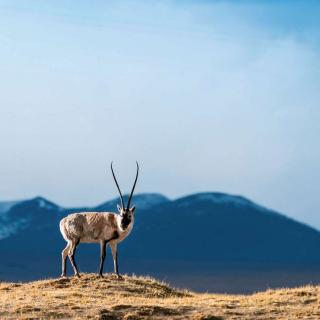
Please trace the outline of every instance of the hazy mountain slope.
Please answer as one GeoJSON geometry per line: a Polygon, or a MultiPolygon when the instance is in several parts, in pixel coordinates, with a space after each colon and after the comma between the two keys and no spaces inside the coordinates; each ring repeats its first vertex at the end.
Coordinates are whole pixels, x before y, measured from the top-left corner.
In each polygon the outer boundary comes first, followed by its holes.
{"type": "Polygon", "coordinates": [[[20,201],[6,201],[4,202],[0,202],[0,215],[4,213],[5,213],[10,210],[11,206],[12,207],[20,201]]]}
{"type": "Polygon", "coordinates": [[[0,202],[0,240],[7,237],[16,232],[23,223],[23,221],[12,221],[10,218],[8,213],[13,206],[19,203],[19,201],[8,201],[6,202],[0,202]]]}

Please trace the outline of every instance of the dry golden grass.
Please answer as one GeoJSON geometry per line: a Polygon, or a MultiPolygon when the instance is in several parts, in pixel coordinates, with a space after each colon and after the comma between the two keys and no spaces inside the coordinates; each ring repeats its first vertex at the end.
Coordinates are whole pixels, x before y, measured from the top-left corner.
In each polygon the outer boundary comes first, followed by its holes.
{"type": "Polygon", "coordinates": [[[106,320],[117,319],[183,319],[206,320],[233,319],[320,319],[320,287],[314,286],[309,286],[293,289],[287,289],[271,290],[251,295],[200,294],[172,289],[167,285],[147,277],[124,276],[121,281],[110,275],[100,278],[92,274],[83,274],[81,278],[54,279],[24,283],[0,283],[0,319],[102,319],[106,320]]]}

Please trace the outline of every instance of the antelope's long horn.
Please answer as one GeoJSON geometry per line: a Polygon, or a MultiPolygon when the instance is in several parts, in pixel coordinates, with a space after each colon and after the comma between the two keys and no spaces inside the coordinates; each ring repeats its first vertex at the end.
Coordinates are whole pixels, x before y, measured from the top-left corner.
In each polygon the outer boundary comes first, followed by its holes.
{"type": "Polygon", "coordinates": [[[112,174],[118,190],[120,195],[121,203],[123,209],[125,208],[124,203],[123,197],[119,186],[113,170],[113,165],[112,167],[113,162],[111,162],[111,168],[112,174]]]}
{"type": "Polygon", "coordinates": [[[132,186],[132,190],[130,196],[128,200],[127,209],[128,210],[130,209],[130,205],[133,194],[136,184],[138,178],[139,170],[139,166],[137,161],[136,160],[137,170],[136,175],[133,187],[132,186]]]}

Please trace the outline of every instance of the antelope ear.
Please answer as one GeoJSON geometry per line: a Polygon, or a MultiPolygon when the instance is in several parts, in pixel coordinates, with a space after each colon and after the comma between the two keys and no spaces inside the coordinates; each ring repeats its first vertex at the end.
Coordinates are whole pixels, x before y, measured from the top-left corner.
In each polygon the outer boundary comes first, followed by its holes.
{"type": "Polygon", "coordinates": [[[117,204],[117,208],[119,212],[120,213],[121,213],[121,209],[122,209],[119,204],[117,204]]]}
{"type": "Polygon", "coordinates": [[[135,210],[135,206],[134,206],[130,208],[130,210],[133,214],[135,210]]]}

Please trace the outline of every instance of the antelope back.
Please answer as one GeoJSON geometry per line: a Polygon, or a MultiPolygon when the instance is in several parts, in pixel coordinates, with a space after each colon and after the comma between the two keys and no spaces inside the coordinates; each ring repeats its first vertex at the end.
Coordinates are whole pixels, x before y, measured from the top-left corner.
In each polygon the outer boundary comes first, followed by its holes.
{"type": "Polygon", "coordinates": [[[102,240],[110,239],[118,227],[117,222],[117,218],[115,213],[107,213],[87,212],[82,213],[77,213],[71,214],[65,218],[61,220],[62,226],[61,231],[65,238],[66,239],[71,240],[78,239],[82,242],[98,242],[102,240]]]}

